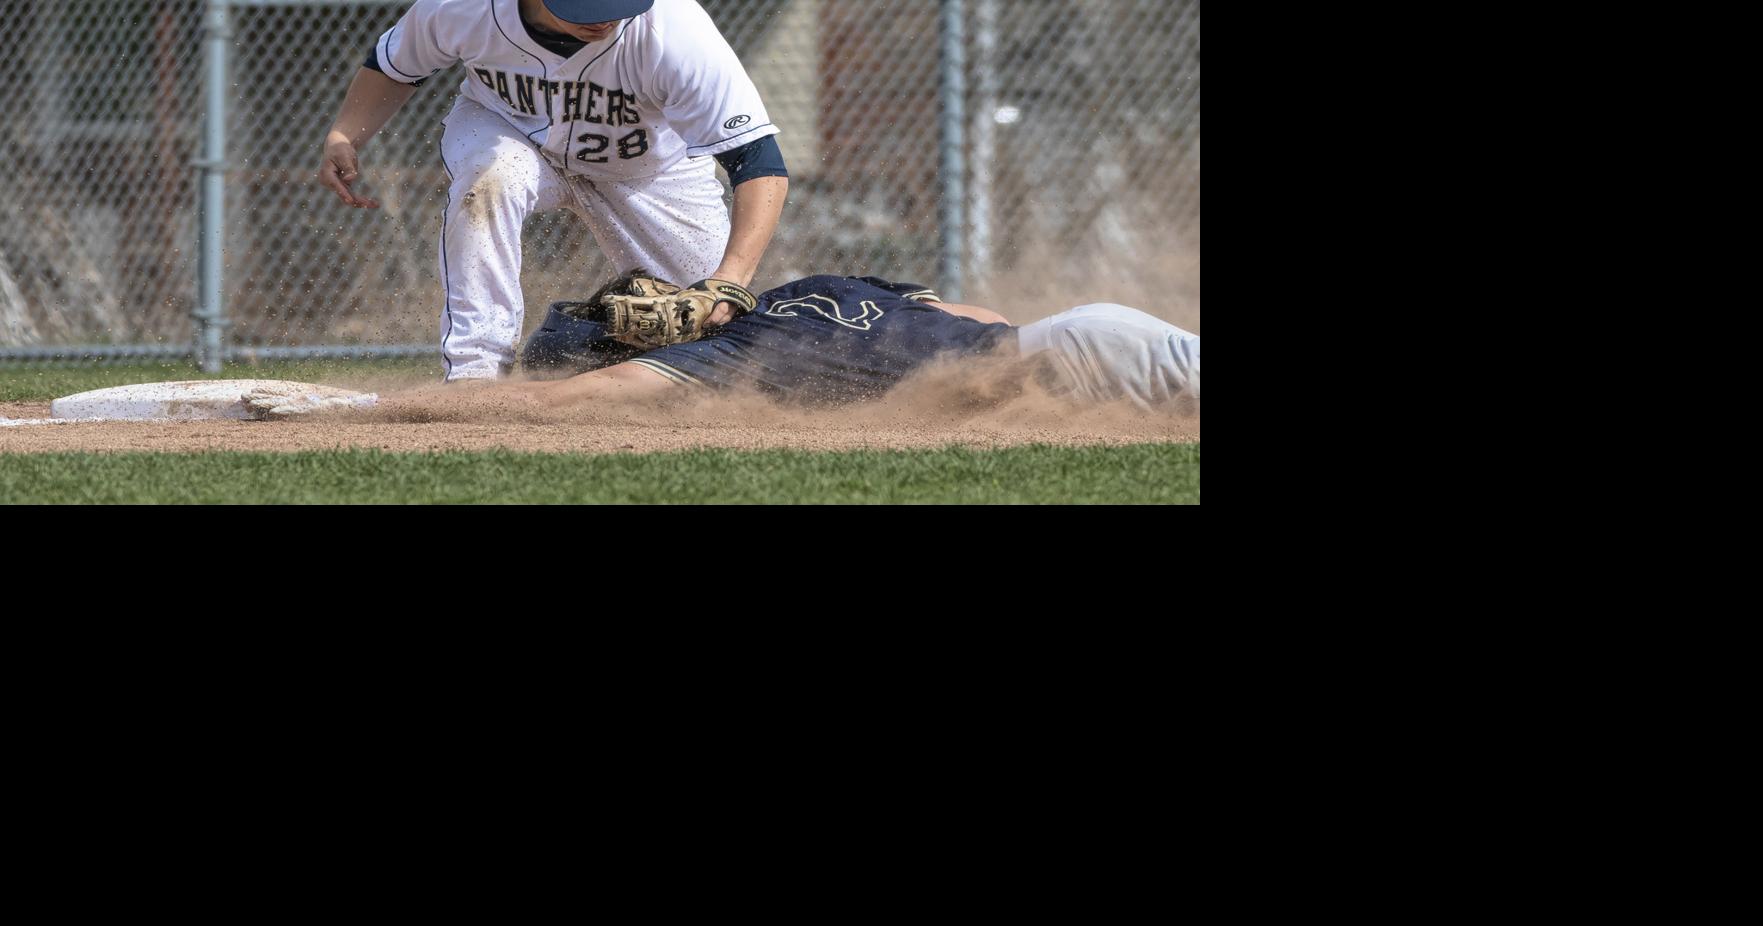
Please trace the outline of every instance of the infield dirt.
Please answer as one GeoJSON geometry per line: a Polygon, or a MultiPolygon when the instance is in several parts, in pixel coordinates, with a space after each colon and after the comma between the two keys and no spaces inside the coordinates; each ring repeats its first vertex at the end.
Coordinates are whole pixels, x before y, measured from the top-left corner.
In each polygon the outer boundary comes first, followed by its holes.
{"type": "MultiPolygon", "coordinates": [[[[0,453],[153,451],[170,452],[243,451],[300,451],[363,447],[405,452],[503,449],[530,452],[653,452],[702,448],[831,450],[936,448],[952,446],[999,447],[1032,444],[1071,446],[1200,441],[1200,416],[1191,404],[1153,415],[1121,404],[1080,409],[1003,373],[977,373],[972,368],[932,370],[877,401],[834,409],[785,407],[756,396],[705,397],[664,409],[622,406],[512,411],[475,401],[470,388],[427,386],[409,380],[335,381],[328,384],[384,393],[416,387],[431,398],[423,420],[394,420],[379,410],[335,413],[282,421],[104,422],[0,428],[0,453]]],[[[48,418],[49,402],[0,404],[0,418],[48,418]]]]}

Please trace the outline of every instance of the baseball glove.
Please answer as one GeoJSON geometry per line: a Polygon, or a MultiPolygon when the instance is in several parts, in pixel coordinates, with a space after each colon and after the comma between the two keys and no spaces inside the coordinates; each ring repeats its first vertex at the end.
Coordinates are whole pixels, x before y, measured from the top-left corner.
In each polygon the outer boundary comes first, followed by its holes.
{"type": "Polygon", "coordinates": [[[693,341],[702,337],[718,302],[727,301],[735,304],[738,316],[755,310],[758,302],[751,292],[729,280],[707,279],[683,290],[672,284],[640,277],[633,280],[631,286],[636,294],[608,296],[602,300],[609,334],[621,342],[646,349],[693,341]]]}

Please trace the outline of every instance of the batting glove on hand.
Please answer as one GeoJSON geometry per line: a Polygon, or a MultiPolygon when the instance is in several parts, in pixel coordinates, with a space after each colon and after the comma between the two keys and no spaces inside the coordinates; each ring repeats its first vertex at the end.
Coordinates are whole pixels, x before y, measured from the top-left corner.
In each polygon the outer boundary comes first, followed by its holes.
{"type": "Polygon", "coordinates": [[[757,300],[753,293],[744,287],[731,281],[714,278],[709,278],[690,285],[682,295],[700,299],[699,293],[709,293],[713,298],[711,304],[712,310],[718,302],[727,301],[736,306],[735,317],[750,313],[757,308],[757,300]]]}

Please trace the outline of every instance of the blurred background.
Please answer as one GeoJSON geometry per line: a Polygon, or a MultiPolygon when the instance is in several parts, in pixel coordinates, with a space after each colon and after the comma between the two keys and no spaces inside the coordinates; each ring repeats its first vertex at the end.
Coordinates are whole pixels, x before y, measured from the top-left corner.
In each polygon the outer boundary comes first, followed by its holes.
{"type": "MultiPolygon", "coordinates": [[[[1196,332],[1200,331],[1200,12],[1198,0],[700,0],[743,60],[765,99],[791,174],[790,201],[753,289],[820,272],[924,283],[1027,323],[1076,304],[1109,300],[1137,307],[1196,332]]],[[[193,351],[197,338],[207,38],[216,20],[209,0],[0,0],[0,57],[19,69],[0,107],[0,361],[193,351]]],[[[324,132],[371,44],[410,4],[377,0],[227,0],[226,25],[224,212],[219,230],[224,343],[235,358],[265,347],[436,352],[441,301],[435,253],[447,182],[436,152],[443,118],[464,75],[458,68],[432,78],[363,152],[364,189],[383,203],[379,211],[347,209],[314,181],[324,132]]],[[[523,275],[529,332],[552,300],[582,297],[611,272],[585,226],[569,212],[539,215],[526,226],[523,275]]]]}

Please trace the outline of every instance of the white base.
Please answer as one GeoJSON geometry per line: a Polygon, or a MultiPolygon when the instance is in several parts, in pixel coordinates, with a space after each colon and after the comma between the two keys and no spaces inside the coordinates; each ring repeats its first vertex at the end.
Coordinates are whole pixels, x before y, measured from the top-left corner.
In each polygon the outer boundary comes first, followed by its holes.
{"type": "Polygon", "coordinates": [[[271,380],[207,380],[140,384],[96,390],[57,399],[51,405],[52,420],[36,419],[31,423],[64,423],[68,419],[118,421],[248,419],[261,416],[242,401],[246,394],[255,391],[269,391],[283,395],[303,395],[321,398],[340,398],[362,396],[359,392],[320,385],[271,380]]]}

